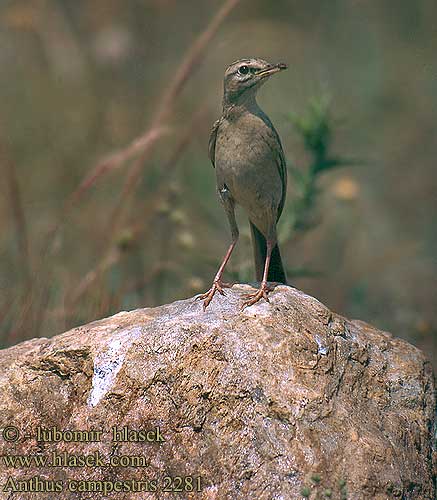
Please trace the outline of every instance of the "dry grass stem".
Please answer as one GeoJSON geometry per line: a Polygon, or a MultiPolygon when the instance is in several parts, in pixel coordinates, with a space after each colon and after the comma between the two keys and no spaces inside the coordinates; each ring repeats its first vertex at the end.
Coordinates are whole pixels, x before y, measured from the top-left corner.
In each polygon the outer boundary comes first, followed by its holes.
{"type": "Polygon", "coordinates": [[[30,280],[31,270],[28,233],[26,219],[22,201],[21,191],[15,164],[7,153],[6,146],[0,142],[0,164],[3,165],[8,193],[8,199],[12,218],[14,225],[18,250],[20,260],[19,265],[24,281],[24,285],[26,288],[30,286],[30,280]]]}

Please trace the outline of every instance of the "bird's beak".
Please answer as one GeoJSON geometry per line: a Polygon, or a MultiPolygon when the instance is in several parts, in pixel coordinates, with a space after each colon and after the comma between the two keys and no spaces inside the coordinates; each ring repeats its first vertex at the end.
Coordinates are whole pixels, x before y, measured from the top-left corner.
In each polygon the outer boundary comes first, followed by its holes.
{"type": "Polygon", "coordinates": [[[278,63],[278,64],[270,66],[268,68],[261,70],[255,74],[259,77],[264,78],[269,76],[280,71],[287,69],[287,65],[284,63],[278,63]]]}

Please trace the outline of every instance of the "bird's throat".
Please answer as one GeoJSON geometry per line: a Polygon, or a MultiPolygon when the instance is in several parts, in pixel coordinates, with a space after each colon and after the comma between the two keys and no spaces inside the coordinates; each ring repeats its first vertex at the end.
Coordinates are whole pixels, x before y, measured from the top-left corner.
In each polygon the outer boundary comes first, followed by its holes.
{"type": "Polygon", "coordinates": [[[237,115],[248,111],[252,112],[258,109],[259,107],[256,100],[256,88],[249,88],[240,93],[229,93],[225,92],[223,99],[223,115],[237,115]]]}

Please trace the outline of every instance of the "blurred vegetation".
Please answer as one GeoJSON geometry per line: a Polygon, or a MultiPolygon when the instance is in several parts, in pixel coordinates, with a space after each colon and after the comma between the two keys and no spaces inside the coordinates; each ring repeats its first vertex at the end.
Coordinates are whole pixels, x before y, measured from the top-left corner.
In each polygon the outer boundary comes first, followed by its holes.
{"type": "Polygon", "coordinates": [[[284,243],[289,240],[296,234],[314,228],[315,222],[311,219],[319,190],[317,184],[319,177],[323,174],[331,170],[342,166],[355,164],[356,160],[348,160],[344,158],[332,155],[330,150],[333,134],[333,124],[329,114],[329,100],[325,97],[311,99],[308,106],[308,110],[301,114],[292,114],[291,118],[297,132],[301,137],[306,151],[310,157],[310,164],[305,172],[291,164],[289,168],[291,176],[290,181],[295,191],[288,204],[284,217],[285,222],[281,231],[280,238],[284,243]]]}
{"type": "MultiPolygon", "coordinates": [[[[280,132],[289,165],[289,193],[280,226],[281,249],[294,284],[344,315],[360,318],[408,339],[437,359],[437,233],[435,229],[437,178],[434,161],[437,156],[437,61],[435,57],[437,4],[429,1],[310,1],[184,0],[5,0],[0,6],[0,101],[3,105],[0,120],[0,330],[2,346],[40,335],[48,336],[117,311],[167,302],[206,290],[229,241],[229,228],[215,193],[214,171],[206,158],[209,129],[220,113],[223,70],[230,61],[250,55],[289,62],[290,68],[263,88],[258,100],[280,132]],[[366,161],[352,168],[357,158],[366,161]]],[[[244,214],[240,214],[241,239],[227,273],[245,282],[254,279],[249,233],[244,214]]]]}

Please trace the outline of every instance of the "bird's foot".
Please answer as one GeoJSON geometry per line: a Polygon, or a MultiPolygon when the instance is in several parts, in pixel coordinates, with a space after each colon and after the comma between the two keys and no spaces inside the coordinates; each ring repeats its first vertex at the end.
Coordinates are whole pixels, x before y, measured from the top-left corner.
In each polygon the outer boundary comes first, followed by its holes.
{"type": "Polygon", "coordinates": [[[256,292],[249,294],[244,295],[243,298],[246,299],[243,303],[241,309],[242,310],[254,304],[262,298],[264,298],[267,302],[271,302],[269,300],[268,293],[274,289],[274,285],[268,285],[267,282],[262,282],[260,288],[256,292]]]}
{"type": "Polygon", "coordinates": [[[214,280],[213,284],[209,290],[203,294],[197,296],[195,300],[203,300],[203,309],[205,310],[211,301],[217,290],[221,295],[225,295],[223,288],[231,288],[233,285],[233,283],[226,283],[219,280],[214,280]]]}

